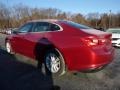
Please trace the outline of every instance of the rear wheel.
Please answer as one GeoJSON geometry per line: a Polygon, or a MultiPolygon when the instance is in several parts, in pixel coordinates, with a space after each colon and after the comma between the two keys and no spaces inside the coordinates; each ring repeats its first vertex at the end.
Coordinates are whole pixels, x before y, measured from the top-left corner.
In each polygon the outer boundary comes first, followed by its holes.
{"type": "Polygon", "coordinates": [[[46,68],[48,71],[50,73],[55,76],[60,76],[64,74],[66,70],[65,69],[65,65],[64,60],[62,56],[58,51],[54,50],[50,50],[46,53],[45,58],[45,64],[46,68]]]}

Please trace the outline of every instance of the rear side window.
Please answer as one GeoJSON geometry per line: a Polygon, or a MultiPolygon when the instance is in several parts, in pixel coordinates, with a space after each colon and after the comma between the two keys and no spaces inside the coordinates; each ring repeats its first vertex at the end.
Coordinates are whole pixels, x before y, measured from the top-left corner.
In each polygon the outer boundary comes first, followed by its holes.
{"type": "Polygon", "coordinates": [[[37,22],[33,30],[33,32],[37,32],[48,31],[49,29],[50,24],[46,22],[37,22]]]}
{"type": "Polygon", "coordinates": [[[65,23],[73,27],[80,29],[92,29],[90,27],[80,24],[70,21],[65,21],[65,23]]]}
{"type": "Polygon", "coordinates": [[[52,31],[56,31],[60,30],[60,27],[59,26],[55,24],[51,24],[50,29],[52,31]]]}

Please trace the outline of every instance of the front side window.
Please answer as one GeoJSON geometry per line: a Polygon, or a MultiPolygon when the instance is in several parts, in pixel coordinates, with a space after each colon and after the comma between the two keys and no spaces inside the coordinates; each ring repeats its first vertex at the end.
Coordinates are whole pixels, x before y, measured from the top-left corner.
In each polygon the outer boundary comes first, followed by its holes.
{"type": "Polygon", "coordinates": [[[24,33],[29,32],[33,25],[32,23],[28,23],[26,24],[21,27],[20,26],[19,33],[24,33]]]}
{"type": "Polygon", "coordinates": [[[49,25],[50,27],[49,23],[45,22],[37,22],[33,30],[33,32],[39,32],[48,31],[49,29],[49,25]]]}

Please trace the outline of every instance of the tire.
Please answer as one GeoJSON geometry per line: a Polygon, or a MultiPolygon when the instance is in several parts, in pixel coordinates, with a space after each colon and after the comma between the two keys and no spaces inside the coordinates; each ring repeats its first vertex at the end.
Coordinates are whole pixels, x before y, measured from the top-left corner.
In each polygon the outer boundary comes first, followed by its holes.
{"type": "Polygon", "coordinates": [[[60,76],[64,74],[65,74],[66,71],[65,64],[63,57],[59,51],[54,49],[52,50],[47,51],[47,53],[45,55],[44,62],[47,72],[45,73],[50,74],[52,74],[52,76],[56,76],[54,77],[59,76],[60,76]]]}
{"type": "Polygon", "coordinates": [[[11,45],[9,41],[6,41],[5,46],[6,50],[9,54],[13,54],[11,45]]]}

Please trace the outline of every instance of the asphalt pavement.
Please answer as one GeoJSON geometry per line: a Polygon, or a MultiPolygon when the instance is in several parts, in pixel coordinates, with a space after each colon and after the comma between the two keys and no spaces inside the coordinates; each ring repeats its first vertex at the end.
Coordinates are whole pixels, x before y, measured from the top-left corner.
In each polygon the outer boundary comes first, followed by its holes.
{"type": "Polygon", "coordinates": [[[40,69],[36,68],[36,65],[30,64],[30,60],[25,60],[27,59],[23,56],[17,55],[11,55],[6,52],[4,46],[4,42],[6,35],[2,34],[0,34],[0,90],[120,90],[120,49],[118,48],[116,48],[116,53],[114,61],[104,69],[98,72],[94,73],[76,73],[74,74],[70,72],[67,73],[63,76],[55,78],[50,75],[49,76],[43,73],[40,69]],[[25,61],[27,62],[24,62],[25,61]]]}

